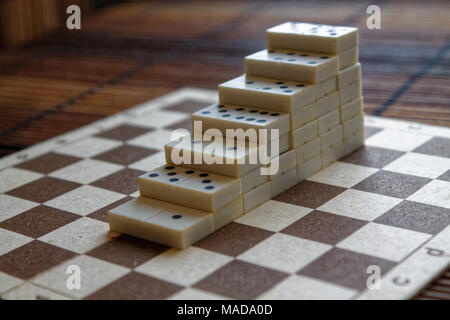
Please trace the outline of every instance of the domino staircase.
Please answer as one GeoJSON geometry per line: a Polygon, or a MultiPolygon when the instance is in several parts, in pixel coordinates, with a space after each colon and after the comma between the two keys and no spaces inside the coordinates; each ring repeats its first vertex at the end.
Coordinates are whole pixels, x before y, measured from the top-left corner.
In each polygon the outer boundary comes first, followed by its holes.
{"type": "Polygon", "coordinates": [[[244,58],[246,74],[219,85],[219,104],[210,106],[192,114],[193,123],[201,123],[202,133],[208,134],[208,129],[215,129],[225,136],[219,147],[209,148],[211,142],[188,136],[165,145],[166,164],[139,177],[140,196],[108,212],[110,226],[112,230],[178,248],[185,248],[253,209],[364,144],[363,105],[361,82],[361,67],[358,61],[358,32],[356,28],[288,22],[266,30],[267,48],[244,58]],[[242,148],[230,147],[228,142],[237,140],[224,134],[227,129],[251,129],[268,129],[268,139],[259,138],[257,146],[245,140],[242,148]],[[271,157],[270,163],[248,161],[264,146],[269,150],[273,143],[278,143],[278,149],[271,157]],[[262,169],[273,165],[277,158],[279,170],[271,175],[262,174],[262,169]],[[278,128],[279,138],[274,141],[270,132],[278,128]],[[221,160],[211,164],[207,161],[207,157],[221,160]]]}

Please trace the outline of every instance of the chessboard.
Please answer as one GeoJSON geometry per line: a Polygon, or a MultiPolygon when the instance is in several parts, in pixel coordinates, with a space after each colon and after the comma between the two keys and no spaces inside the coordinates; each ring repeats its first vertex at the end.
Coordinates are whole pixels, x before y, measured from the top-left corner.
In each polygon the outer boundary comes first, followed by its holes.
{"type": "Polygon", "coordinates": [[[411,299],[447,269],[450,262],[450,129],[446,128],[371,116],[365,116],[366,145],[322,170],[248,213],[185,250],[179,250],[109,231],[106,211],[138,196],[137,176],[165,162],[163,146],[176,128],[190,129],[190,113],[217,102],[217,92],[203,89],[184,88],[112,116],[0,159],[0,298],[6,299],[411,299]],[[80,289],[66,285],[73,265],[80,269],[80,289]]]}

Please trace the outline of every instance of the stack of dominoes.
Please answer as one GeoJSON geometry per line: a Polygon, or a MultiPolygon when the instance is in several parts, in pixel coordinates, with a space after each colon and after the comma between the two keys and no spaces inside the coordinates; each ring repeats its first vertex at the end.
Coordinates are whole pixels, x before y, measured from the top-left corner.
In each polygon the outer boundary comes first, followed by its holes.
{"type": "Polygon", "coordinates": [[[354,28],[288,22],[267,30],[267,49],[245,57],[246,74],[219,85],[219,104],[210,106],[192,114],[194,137],[186,136],[165,145],[166,164],[139,177],[140,197],[109,211],[110,229],[178,248],[185,248],[282,192],[364,144],[364,132],[362,106],[361,67],[358,61],[358,30],[354,28]],[[266,129],[267,135],[252,141],[229,136],[227,129],[266,129]],[[211,148],[211,142],[204,138],[212,129],[222,134],[222,140],[211,148]],[[276,158],[279,170],[268,174],[263,172],[263,168],[271,168],[276,158]],[[265,162],[261,158],[261,148],[272,151],[265,162]],[[196,135],[196,124],[201,124],[200,139],[196,135]],[[274,129],[278,132],[274,141],[271,134],[274,129]],[[279,147],[272,150],[274,143],[279,147]]]}

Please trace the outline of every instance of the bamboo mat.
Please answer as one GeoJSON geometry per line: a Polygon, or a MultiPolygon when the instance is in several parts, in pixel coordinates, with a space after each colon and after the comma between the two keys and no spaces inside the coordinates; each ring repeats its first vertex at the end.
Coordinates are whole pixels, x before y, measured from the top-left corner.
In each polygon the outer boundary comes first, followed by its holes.
{"type": "MultiPolygon", "coordinates": [[[[399,118],[446,126],[450,124],[450,1],[393,0],[377,1],[199,1],[172,1],[135,2],[114,7],[88,18],[82,18],[82,31],[68,31],[63,27],[41,40],[13,50],[0,50],[0,156],[6,155],[182,87],[190,86],[214,89],[219,83],[243,73],[242,57],[265,47],[264,29],[288,20],[355,26],[360,28],[360,60],[363,66],[365,114],[399,118]],[[366,9],[369,4],[378,4],[381,8],[381,30],[367,30],[366,25],[366,9]]],[[[419,298],[449,297],[450,280],[448,271],[434,286],[424,292],[419,298]]]]}

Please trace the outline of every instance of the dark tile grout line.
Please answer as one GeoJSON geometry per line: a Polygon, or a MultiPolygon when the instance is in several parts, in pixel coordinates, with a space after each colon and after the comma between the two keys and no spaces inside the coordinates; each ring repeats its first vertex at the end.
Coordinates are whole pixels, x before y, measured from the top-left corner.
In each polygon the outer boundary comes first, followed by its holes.
{"type": "Polygon", "coordinates": [[[398,88],[396,92],[389,97],[379,108],[375,110],[372,114],[376,116],[381,116],[384,111],[385,111],[399,99],[411,86],[414,83],[429,72],[434,66],[440,62],[445,55],[450,49],[450,40],[447,40],[446,44],[439,49],[436,54],[427,61],[418,71],[414,73],[398,88]]]}
{"type": "Polygon", "coordinates": [[[143,61],[134,67],[94,86],[67,100],[49,109],[43,111],[34,116],[30,117],[10,128],[0,133],[0,140],[9,136],[20,130],[30,126],[33,122],[41,120],[48,116],[63,110],[63,109],[99,92],[109,86],[115,85],[138,72],[142,69],[158,62],[171,59],[202,44],[210,37],[215,34],[224,30],[229,29],[230,26],[235,27],[241,23],[242,19],[246,17],[248,13],[252,13],[256,11],[261,10],[268,1],[266,0],[251,6],[241,12],[241,13],[225,22],[219,24],[210,30],[193,39],[189,39],[184,41],[179,45],[156,57],[143,61]]]}

